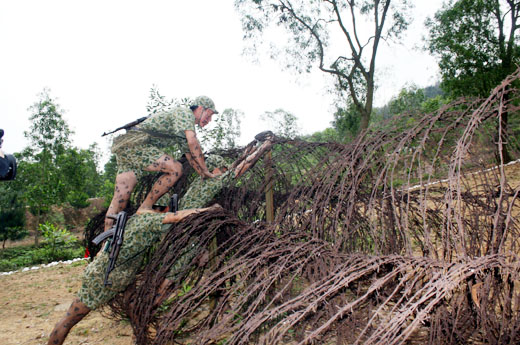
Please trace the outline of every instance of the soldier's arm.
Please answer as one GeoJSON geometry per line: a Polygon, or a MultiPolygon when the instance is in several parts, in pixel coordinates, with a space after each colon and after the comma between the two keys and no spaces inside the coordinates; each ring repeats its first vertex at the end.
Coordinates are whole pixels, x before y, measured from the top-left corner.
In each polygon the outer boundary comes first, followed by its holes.
{"type": "Polygon", "coordinates": [[[256,148],[256,150],[248,155],[243,161],[234,168],[234,173],[236,179],[245,173],[245,172],[255,164],[264,153],[272,147],[272,143],[271,140],[265,140],[260,146],[256,148]]]}
{"type": "Polygon", "coordinates": [[[197,172],[200,176],[212,178],[216,176],[210,172],[207,167],[205,163],[204,156],[201,149],[201,146],[196,136],[195,132],[190,130],[186,130],[185,133],[188,145],[189,150],[190,152],[185,154],[190,164],[197,172]]]}
{"type": "Polygon", "coordinates": [[[221,208],[221,206],[217,204],[211,206],[206,208],[202,208],[190,209],[180,210],[175,213],[166,213],[166,215],[163,219],[162,223],[165,224],[170,224],[179,222],[186,217],[195,213],[199,213],[210,210],[215,210],[221,208]]]}

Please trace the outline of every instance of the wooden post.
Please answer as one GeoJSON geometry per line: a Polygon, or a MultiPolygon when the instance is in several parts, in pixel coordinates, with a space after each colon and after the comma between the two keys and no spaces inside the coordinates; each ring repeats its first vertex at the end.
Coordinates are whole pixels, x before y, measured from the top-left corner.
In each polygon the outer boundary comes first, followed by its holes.
{"type": "Polygon", "coordinates": [[[265,189],[266,197],[266,221],[270,222],[274,221],[274,210],[273,187],[273,181],[272,162],[271,149],[266,154],[266,191],[265,189]]]}
{"type": "MultiPolygon", "coordinates": [[[[209,247],[209,256],[210,268],[213,272],[217,270],[216,263],[216,258],[218,250],[218,246],[216,234],[211,240],[208,247],[209,247]]],[[[220,293],[216,292],[209,295],[209,306],[211,311],[212,311],[216,308],[219,295],[219,294],[220,293]]]]}

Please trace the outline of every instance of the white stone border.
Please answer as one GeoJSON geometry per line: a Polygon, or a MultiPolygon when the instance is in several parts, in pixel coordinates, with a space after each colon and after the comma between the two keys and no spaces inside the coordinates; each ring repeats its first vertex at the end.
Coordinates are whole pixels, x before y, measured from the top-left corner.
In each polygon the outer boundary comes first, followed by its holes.
{"type": "Polygon", "coordinates": [[[77,258],[73,259],[64,261],[58,261],[46,264],[42,264],[37,266],[30,267],[26,267],[15,271],[5,272],[0,272],[0,276],[10,275],[19,272],[24,272],[36,270],[43,268],[56,266],[60,264],[70,264],[79,261],[83,260],[87,260],[87,258],[77,258]]]}

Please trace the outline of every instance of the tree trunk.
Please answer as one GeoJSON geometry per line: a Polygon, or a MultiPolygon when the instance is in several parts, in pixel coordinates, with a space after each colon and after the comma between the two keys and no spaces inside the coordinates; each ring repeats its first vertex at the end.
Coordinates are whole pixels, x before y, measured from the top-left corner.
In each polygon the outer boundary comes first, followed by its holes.
{"type": "MultiPolygon", "coordinates": [[[[504,111],[500,117],[497,122],[497,127],[495,140],[496,146],[497,144],[495,155],[496,163],[500,165],[502,161],[505,164],[511,162],[513,159],[509,151],[508,127],[508,112],[504,111]],[[502,157],[499,156],[501,151],[502,157]]],[[[509,94],[506,93],[504,96],[504,101],[507,102],[509,101],[509,94]]]]}
{"type": "Polygon", "coordinates": [[[36,220],[35,225],[36,223],[34,242],[35,246],[38,246],[39,244],[39,233],[40,215],[40,209],[38,209],[36,217],[36,220]]]}
{"type": "Polygon", "coordinates": [[[365,112],[367,111],[362,111],[364,112],[361,112],[361,118],[359,131],[362,131],[367,129],[369,125],[370,117],[370,113],[365,112]]]}

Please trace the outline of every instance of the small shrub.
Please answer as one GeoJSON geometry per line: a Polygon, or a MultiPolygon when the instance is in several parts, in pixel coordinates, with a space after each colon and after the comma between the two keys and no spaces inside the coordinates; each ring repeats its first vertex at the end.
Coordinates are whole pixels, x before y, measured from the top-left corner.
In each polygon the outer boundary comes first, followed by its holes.
{"type": "Polygon", "coordinates": [[[35,265],[44,264],[56,261],[60,261],[69,260],[83,256],[85,248],[76,241],[67,247],[63,247],[58,250],[54,250],[44,245],[37,247],[33,245],[10,248],[0,251],[0,272],[13,271],[25,267],[30,267],[35,265]]]}
{"type": "Polygon", "coordinates": [[[76,237],[69,232],[69,231],[65,229],[61,229],[57,227],[53,224],[47,222],[44,224],[39,224],[39,229],[42,234],[44,238],[44,246],[50,250],[51,256],[55,256],[56,252],[63,249],[66,246],[77,241],[76,237]]]}
{"type": "Polygon", "coordinates": [[[86,200],[88,199],[88,195],[84,192],[78,191],[71,191],[67,196],[67,202],[72,206],[80,209],[88,207],[91,203],[86,200]]]}
{"type": "Polygon", "coordinates": [[[57,226],[61,226],[64,227],[65,225],[65,217],[62,211],[54,209],[46,215],[46,222],[53,224],[57,226]]]}

